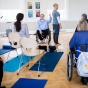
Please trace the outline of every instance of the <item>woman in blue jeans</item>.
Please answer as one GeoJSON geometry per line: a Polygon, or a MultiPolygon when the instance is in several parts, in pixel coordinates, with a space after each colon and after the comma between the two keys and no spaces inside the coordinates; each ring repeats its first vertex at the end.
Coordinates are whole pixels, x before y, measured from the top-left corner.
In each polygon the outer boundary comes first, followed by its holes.
{"type": "Polygon", "coordinates": [[[0,58],[0,88],[7,88],[5,86],[1,86],[1,84],[3,76],[3,61],[1,57],[0,58]]]}

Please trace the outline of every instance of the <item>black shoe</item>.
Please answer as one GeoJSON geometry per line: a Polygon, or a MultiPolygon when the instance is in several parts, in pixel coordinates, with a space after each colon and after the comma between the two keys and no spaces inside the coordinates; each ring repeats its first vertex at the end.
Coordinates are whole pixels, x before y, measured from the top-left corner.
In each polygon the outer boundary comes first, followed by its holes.
{"type": "Polygon", "coordinates": [[[7,88],[5,86],[1,86],[0,88],[7,88]]]}

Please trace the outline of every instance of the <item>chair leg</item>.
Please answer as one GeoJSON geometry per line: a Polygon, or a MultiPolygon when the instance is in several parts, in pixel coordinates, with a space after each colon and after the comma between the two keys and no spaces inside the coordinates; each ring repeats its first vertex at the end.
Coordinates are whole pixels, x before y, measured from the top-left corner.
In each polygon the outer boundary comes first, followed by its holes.
{"type": "Polygon", "coordinates": [[[17,74],[18,76],[20,71],[21,65],[22,63],[23,65],[23,58],[22,60],[23,55],[21,55],[19,66],[19,68],[17,74]]]}
{"type": "Polygon", "coordinates": [[[42,73],[46,70],[47,66],[44,64],[40,63],[41,59],[40,57],[38,68],[38,77],[40,77],[42,73]],[[44,65],[45,67],[41,73],[40,74],[40,70],[39,72],[40,65],[44,65]]]}
{"type": "Polygon", "coordinates": [[[28,63],[27,68],[29,65],[29,60],[27,56],[27,58],[28,63]]]}
{"type": "Polygon", "coordinates": [[[8,52],[7,63],[9,59],[10,52],[8,52]]]}
{"type": "Polygon", "coordinates": [[[16,48],[17,58],[19,55],[17,51],[17,50],[16,48]]]}
{"type": "MultiPolygon", "coordinates": [[[[9,59],[10,52],[8,52],[7,63],[8,61],[8,57],[9,59]]],[[[10,49],[11,51],[11,46],[10,49]]]]}

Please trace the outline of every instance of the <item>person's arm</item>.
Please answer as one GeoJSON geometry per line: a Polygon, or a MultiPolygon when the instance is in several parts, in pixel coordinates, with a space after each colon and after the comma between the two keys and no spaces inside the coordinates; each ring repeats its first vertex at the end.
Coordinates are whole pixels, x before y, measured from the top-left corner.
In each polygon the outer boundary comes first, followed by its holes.
{"type": "Polygon", "coordinates": [[[60,16],[57,16],[58,23],[60,24],[60,16]]]}
{"type": "Polygon", "coordinates": [[[76,41],[75,42],[76,38],[76,35],[75,32],[71,39],[69,43],[70,50],[72,50],[74,48],[76,41]]]}
{"type": "Polygon", "coordinates": [[[40,28],[40,21],[38,21],[37,24],[37,30],[41,31],[40,32],[41,35],[42,33],[42,32],[40,28]]]}
{"type": "Polygon", "coordinates": [[[13,32],[16,32],[16,29],[14,24],[13,28],[13,32]]]}
{"type": "Polygon", "coordinates": [[[60,14],[57,14],[57,19],[60,26],[60,29],[62,29],[62,26],[60,20],[60,14]]]}
{"type": "Polygon", "coordinates": [[[50,23],[52,22],[52,18],[50,13],[49,16],[49,20],[47,20],[49,24],[50,23]]]}
{"type": "Polygon", "coordinates": [[[37,30],[41,31],[40,26],[40,21],[38,21],[37,24],[37,30]]]}
{"type": "Polygon", "coordinates": [[[25,30],[26,28],[25,33],[26,33],[26,37],[29,38],[29,32],[27,24],[25,24],[25,30]]]}

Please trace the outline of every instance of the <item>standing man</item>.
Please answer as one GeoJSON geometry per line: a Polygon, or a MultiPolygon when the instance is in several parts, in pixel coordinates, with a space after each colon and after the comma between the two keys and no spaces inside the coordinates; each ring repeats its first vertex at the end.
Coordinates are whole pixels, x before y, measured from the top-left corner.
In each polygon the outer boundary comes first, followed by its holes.
{"type": "Polygon", "coordinates": [[[44,42],[47,35],[48,35],[49,27],[49,23],[51,23],[52,19],[51,15],[49,13],[49,20],[45,19],[44,16],[45,18],[44,14],[41,14],[40,17],[40,19],[37,23],[37,32],[38,36],[42,43],[44,42]]]}
{"type": "Polygon", "coordinates": [[[62,44],[58,43],[58,41],[59,31],[61,27],[60,18],[60,13],[56,10],[58,10],[58,4],[54,3],[56,4],[53,5],[54,9],[52,13],[53,19],[53,35],[54,43],[60,45],[62,44]]]}

